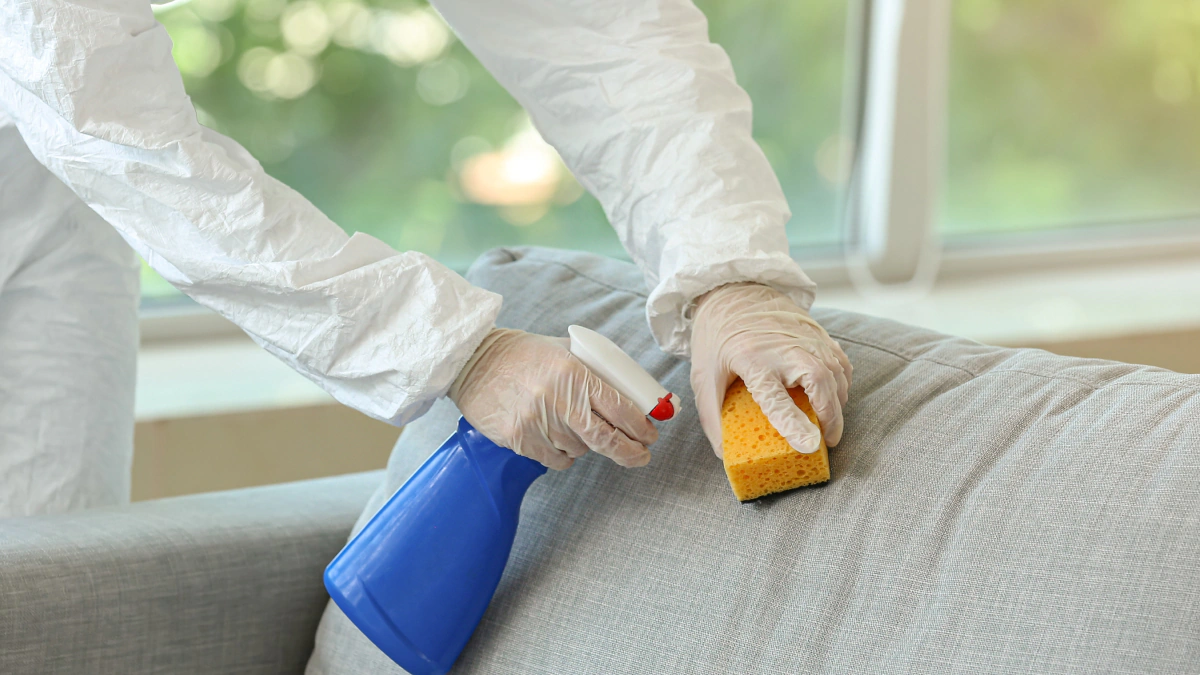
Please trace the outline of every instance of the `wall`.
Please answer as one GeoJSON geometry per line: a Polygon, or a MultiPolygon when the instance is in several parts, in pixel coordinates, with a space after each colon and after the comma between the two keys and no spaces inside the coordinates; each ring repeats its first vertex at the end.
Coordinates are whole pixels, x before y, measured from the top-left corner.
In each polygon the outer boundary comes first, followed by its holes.
{"type": "Polygon", "coordinates": [[[144,421],[136,424],[133,472],[133,500],[139,500],[297,480],[383,468],[400,430],[337,404],[322,405],[144,421]]]}

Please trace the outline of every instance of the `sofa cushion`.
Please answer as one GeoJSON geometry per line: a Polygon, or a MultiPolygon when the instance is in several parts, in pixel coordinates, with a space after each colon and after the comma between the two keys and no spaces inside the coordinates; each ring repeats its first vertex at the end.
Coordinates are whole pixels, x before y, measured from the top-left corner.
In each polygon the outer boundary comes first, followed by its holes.
{"type": "MultiPolygon", "coordinates": [[[[868,316],[818,309],[813,313],[845,349],[856,367],[843,441],[831,454],[832,482],[743,504],[734,500],[720,463],[706,442],[692,407],[661,428],[650,466],[626,471],[600,456],[586,456],[568,471],[547,473],[528,493],[510,562],[492,604],[453,672],[460,673],[560,673],[1194,672],[1200,660],[1200,378],[1147,367],[987,346],[868,316]]],[[[632,265],[590,255],[540,249],[504,249],[488,253],[471,269],[469,280],[505,296],[499,324],[559,336],[577,322],[612,338],[689,403],[688,364],[658,351],[645,325],[642,277],[632,265]]],[[[329,604],[308,673],[400,672],[329,604]]],[[[386,480],[364,513],[360,526],[452,431],[458,412],[444,401],[404,432],[393,454],[386,480]]]]}
{"type": "Polygon", "coordinates": [[[338,549],[384,473],[376,472],[184,496],[51,515],[0,518],[0,673],[7,675],[296,675],[304,672],[327,599],[320,584],[322,570],[338,549]]]}

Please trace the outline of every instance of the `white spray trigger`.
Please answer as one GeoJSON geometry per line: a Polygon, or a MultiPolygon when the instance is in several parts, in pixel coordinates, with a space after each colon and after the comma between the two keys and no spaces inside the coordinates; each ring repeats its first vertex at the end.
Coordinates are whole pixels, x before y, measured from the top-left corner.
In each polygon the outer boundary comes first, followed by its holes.
{"type": "Polygon", "coordinates": [[[678,396],[669,392],[634,360],[609,339],[590,329],[573,324],[567,329],[571,341],[570,350],[584,365],[604,382],[632,401],[645,414],[659,421],[670,420],[681,408],[681,402],[678,396]]]}

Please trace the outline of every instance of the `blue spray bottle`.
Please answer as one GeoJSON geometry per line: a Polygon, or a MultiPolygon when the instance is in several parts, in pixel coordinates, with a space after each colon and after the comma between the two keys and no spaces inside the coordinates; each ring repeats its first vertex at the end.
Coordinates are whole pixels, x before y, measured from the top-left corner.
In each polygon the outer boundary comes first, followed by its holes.
{"type": "MultiPolygon", "coordinates": [[[[460,418],[458,428],[401,487],[325,569],[325,586],[341,610],[379,649],[412,675],[440,675],[448,672],[473,633],[497,588],[515,537],[522,500],[532,482],[547,471],[543,465],[496,445],[460,418]]],[[[571,350],[593,372],[655,419],[668,420],[681,408],[679,398],[665,389],[611,341],[586,328],[570,326],[571,350]]]]}

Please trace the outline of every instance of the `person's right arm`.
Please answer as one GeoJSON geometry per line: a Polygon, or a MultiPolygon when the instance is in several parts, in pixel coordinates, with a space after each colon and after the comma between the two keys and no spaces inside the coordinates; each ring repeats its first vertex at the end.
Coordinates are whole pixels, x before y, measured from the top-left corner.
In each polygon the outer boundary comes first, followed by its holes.
{"type": "Polygon", "coordinates": [[[34,155],[86,203],[112,224],[158,273],[195,300],[234,321],[258,343],[343,402],[371,416],[399,425],[420,416],[448,387],[492,327],[501,301],[420,252],[398,252],[376,239],[360,233],[350,237],[309,202],[273,178],[237,143],[199,125],[171,55],[171,40],[145,0],[34,0],[0,0],[0,97],[34,155]]]}
{"type": "Polygon", "coordinates": [[[501,300],[419,252],[398,253],[379,240],[359,233],[350,237],[301,196],[273,178],[237,143],[199,125],[171,55],[171,41],[144,0],[0,0],[0,97],[35,156],[126,239],[158,273],[195,300],[234,321],[258,343],[352,408],[397,425],[413,420],[450,389],[464,416],[491,439],[554,468],[563,468],[590,448],[624,465],[644,465],[656,432],[643,415],[570,356],[561,340],[493,327],[501,300]]]}

